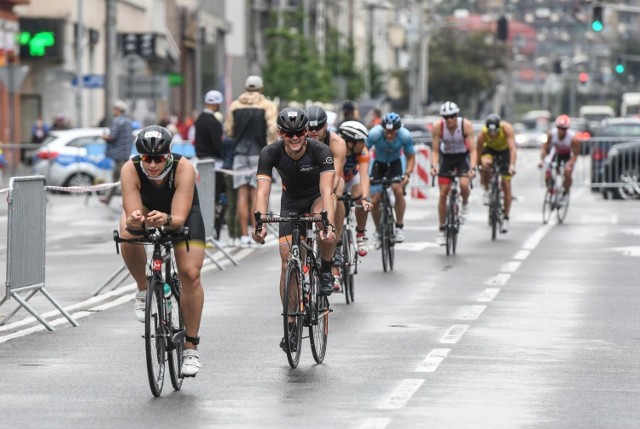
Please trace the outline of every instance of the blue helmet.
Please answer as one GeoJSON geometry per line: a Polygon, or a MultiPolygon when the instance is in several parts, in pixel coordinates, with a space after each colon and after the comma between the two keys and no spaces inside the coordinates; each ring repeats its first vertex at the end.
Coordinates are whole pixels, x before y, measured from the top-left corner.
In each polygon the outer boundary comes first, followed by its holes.
{"type": "Polygon", "coordinates": [[[389,130],[398,130],[402,125],[401,119],[399,115],[394,112],[390,112],[383,117],[381,124],[384,129],[389,130]]]}

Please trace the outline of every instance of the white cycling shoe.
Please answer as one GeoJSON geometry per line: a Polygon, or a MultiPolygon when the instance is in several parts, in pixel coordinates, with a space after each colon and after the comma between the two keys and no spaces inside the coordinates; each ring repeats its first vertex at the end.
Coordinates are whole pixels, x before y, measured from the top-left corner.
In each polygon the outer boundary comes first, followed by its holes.
{"type": "Polygon", "coordinates": [[[198,350],[192,349],[183,349],[183,360],[181,368],[181,372],[184,377],[194,377],[198,373],[202,366],[200,361],[199,354],[198,350]]]}
{"type": "Polygon", "coordinates": [[[136,293],[134,303],[134,311],[136,319],[143,324],[145,321],[146,297],[146,290],[144,291],[140,291],[136,293]]]}

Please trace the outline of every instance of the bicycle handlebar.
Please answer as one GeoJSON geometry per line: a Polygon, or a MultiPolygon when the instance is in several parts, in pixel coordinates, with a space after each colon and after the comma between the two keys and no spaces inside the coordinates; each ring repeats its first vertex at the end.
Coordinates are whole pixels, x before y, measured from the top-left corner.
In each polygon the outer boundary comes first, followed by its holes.
{"type": "Polygon", "coordinates": [[[380,179],[371,179],[370,181],[370,185],[376,185],[380,184],[387,187],[394,183],[401,183],[402,181],[402,176],[395,176],[397,177],[390,178],[384,177],[380,179]]]}
{"type": "Polygon", "coordinates": [[[121,238],[117,229],[113,230],[113,238],[116,244],[116,249],[118,255],[119,253],[119,243],[159,244],[165,244],[174,243],[182,241],[186,242],[187,251],[189,251],[189,241],[191,238],[189,232],[189,228],[185,226],[182,226],[175,230],[168,230],[163,227],[151,227],[139,230],[126,229],[130,234],[139,236],[132,238],[121,238]]]}
{"type": "Polygon", "coordinates": [[[266,217],[262,217],[262,213],[258,211],[253,212],[256,223],[256,231],[259,233],[262,229],[262,224],[267,223],[294,222],[306,222],[304,223],[322,222],[323,226],[323,231],[326,232],[329,224],[327,212],[323,210],[321,213],[301,214],[291,214],[287,217],[276,215],[267,214],[266,217]]]}

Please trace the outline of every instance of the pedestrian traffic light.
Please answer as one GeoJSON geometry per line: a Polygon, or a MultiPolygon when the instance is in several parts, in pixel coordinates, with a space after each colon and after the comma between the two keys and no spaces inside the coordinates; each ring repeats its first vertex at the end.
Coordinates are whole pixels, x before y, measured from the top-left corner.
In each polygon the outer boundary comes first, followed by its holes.
{"type": "Polygon", "coordinates": [[[578,78],[579,82],[583,85],[585,85],[588,83],[589,79],[589,74],[586,72],[581,72],[580,74],[579,72],[578,78]]]}
{"type": "Polygon", "coordinates": [[[506,16],[503,15],[498,19],[497,24],[497,29],[496,36],[498,40],[505,41],[508,39],[508,34],[509,30],[508,29],[509,25],[506,16]]]}
{"type": "Polygon", "coordinates": [[[595,5],[597,6],[593,6],[592,13],[592,22],[591,26],[593,31],[598,32],[604,31],[603,30],[604,26],[603,25],[603,10],[602,6],[601,6],[595,5]]]}
{"type": "Polygon", "coordinates": [[[622,56],[618,56],[617,61],[615,67],[615,71],[617,74],[621,74],[624,73],[625,69],[622,56]]]}

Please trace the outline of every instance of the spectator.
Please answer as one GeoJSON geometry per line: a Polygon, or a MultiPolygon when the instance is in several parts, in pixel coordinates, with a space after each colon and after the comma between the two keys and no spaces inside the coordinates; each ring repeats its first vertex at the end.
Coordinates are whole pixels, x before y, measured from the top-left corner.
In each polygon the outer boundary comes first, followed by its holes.
{"type": "MultiPolygon", "coordinates": [[[[216,159],[215,168],[219,169],[222,165],[222,128],[220,106],[224,100],[222,94],[218,91],[212,90],[207,92],[204,98],[205,107],[194,123],[195,127],[195,150],[197,158],[202,159],[216,159]]],[[[225,181],[223,173],[216,171],[215,178],[215,194],[214,194],[216,210],[217,214],[221,213],[221,204],[220,197],[225,191],[225,181]]],[[[215,229],[215,239],[219,240],[220,229],[222,225],[222,220],[220,216],[215,216],[215,219],[205,219],[205,222],[214,221],[215,229]]]]}
{"type": "MultiPolygon", "coordinates": [[[[113,183],[120,181],[120,173],[123,165],[130,159],[132,146],[134,139],[133,134],[132,121],[130,117],[126,116],[127,104],[121,100],[117,100],[114,104],[112,109],[113,115],[113,120],[111,125],[109,134],[104,134],[103,139],[107,141],[106,157],[110,158],[114,161],[113,174],[113,183]]],[[[99,200],[108,206],[117,188],[113,187],[108,190],[106,195],[99,200]]]]}
{"type": "Polygon", "coordinates": [[[354,120],[360,121],[360,117],[359,113],[355,105],[352,101],[348,100],[343,103],[341,110],[342,110],[342,120],[339,122],[338,127],[344,122],[354,120]]]}
{"type": "Polygon", "coordinates": [[[35,143],[37,144],[41,143],[48,137],[50,130],[49,125],[45,124],[42,118],[38,118],[34,124],[31,129],[31,143],[35,143]]]}
{"type": "Polygon", "coordinates": [[[234,187],[237,191],[237,211],[241,232],[241,247],[249,247],[252,242],[248,232],[248,224],[254,222],[252,214],[255,210],[257,184],[256,183],[256,174],[259,156],[261,149],[276,140],[277,136],[276,124],[277,106],[263,95],[263,81],[261,77],[253,75],[247,78],[245,84],[246,91],[233,101],[225,121],[225,134],[235,141],[233,169],[236,174],[233,181],[234,187]]]}
{"type": "Polygon", "coordinates": [[[70,129],[71,125],[69,121],[65,118],[64,114],[60,113],[60,114],[56,115],[53,122],[51,129],[54,130],[63,130],[70,129]]]}
{"type": "Polygon", "coordinates": [[[382,115],[380,110],[376,108],[372,110],[372,118],[368,126],[369,129],[371,129],[377,125],[380,125],[382,122],[382,115]]]}

